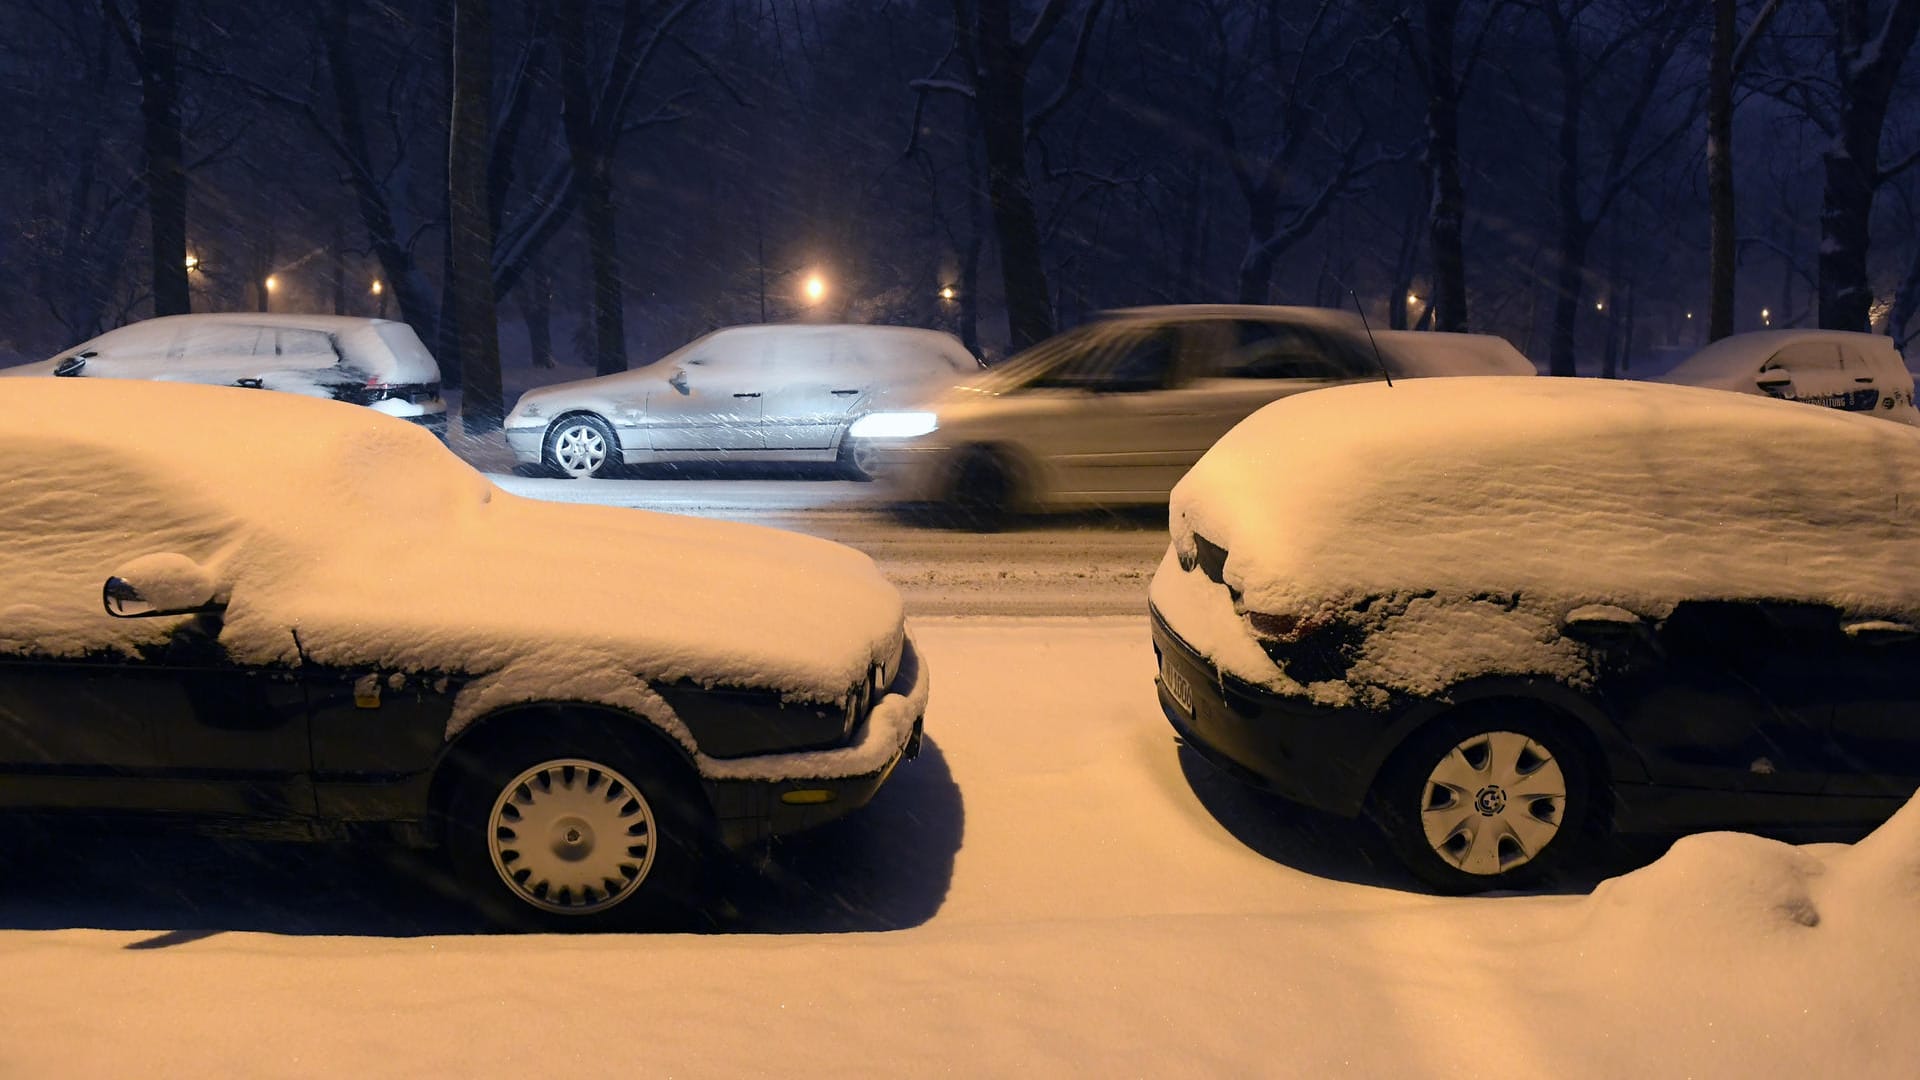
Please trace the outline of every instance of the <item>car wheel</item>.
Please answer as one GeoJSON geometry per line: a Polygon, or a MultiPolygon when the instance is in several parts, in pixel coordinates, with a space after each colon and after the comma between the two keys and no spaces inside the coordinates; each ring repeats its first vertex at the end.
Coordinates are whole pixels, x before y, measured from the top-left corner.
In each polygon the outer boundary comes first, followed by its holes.
{"type": "Polygon", "coordinates": [[[1015,490],[1015,483],[1010,468],[998,455],[986,450],[975,450],[962,458],[954,472],[947,502],[954,516],[962,524],[983,532],[997,531],[1005,526],[1011,514],[1015,490]]]}
{"type": "Polygon", "coordinates": [[[878,469],[875,454],[868,440],[854,438],[843,431],[836,460],[837,469],[848,479],[858,481],[870,481],[876,478],[878,469]]]}
{"type": "Polygon", "coordinates": [[[1416,876],[1442,893],[1467,893],[1533,884],[1576,862],[1590,847],[1596,821],[1593,768],[1585,744],[1552,718],[1516,709],[1483,709],[1452,716],[1418,733],[1390,759],[1372,793],[1369,811],[1404,864],[1416,876]]]}
{"type": "Polygon", "coordinates": [[[583,414],[563,418],[549,427],[545,455],[547,465],[563,475],[575,478],[593,478],[603,476],[610,470],[616,456],[618,443],[610,426],[597,416],[583,414]]]}
{"type": "Polygon", "coordinates": [[[448,809],[448,841],[455,866],[477,906],[504,925],[551,930],[576,931],[685,928],[703,906],[702,865],[714,832],[710,809],[683,770],[609,739],[551,737],[493,749],[463,778],[448,809]]]}

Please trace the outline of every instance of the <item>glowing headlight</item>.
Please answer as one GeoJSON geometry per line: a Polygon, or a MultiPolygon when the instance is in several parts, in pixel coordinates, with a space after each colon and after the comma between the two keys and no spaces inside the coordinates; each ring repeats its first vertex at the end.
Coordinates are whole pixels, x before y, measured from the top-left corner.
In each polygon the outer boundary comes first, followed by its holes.
{"type": "Polygon", "coordinates": [[[879,412],[863,416],[853,422],[849,429],[849,435],[858,438],[908,438],[929,434],[937,429],[937,418],[933,412],[879,412]]]}

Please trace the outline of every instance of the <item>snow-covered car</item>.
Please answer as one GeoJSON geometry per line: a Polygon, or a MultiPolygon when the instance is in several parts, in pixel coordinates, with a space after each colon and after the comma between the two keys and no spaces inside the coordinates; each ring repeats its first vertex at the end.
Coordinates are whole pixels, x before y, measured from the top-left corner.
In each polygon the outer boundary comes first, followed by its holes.
{"type": "Polygon", "coordinates": [[[1449,379],[1340,388],[1271,405],[1230,432],[1173,491],[1171,545],[1149,589],[1162,707],[1186,743],[1230,772],[1302,803],[1379,822],[1409,869],[1444,891],[1505,887],[1577,860],[1596,831],[1680,831],[1711,827],[1836,826],[1885,820],[1920,784],[1920,431],[1856,416],[1697,388],[1594,380],[1449,379]]]}
{"type": "Polygon", "coordinates": [[[1346,382],[1439,375],[1533,375],[1536,369],[1506,341],[1489,335],[1369,331],[1357,315],[1329,309],[1249,306],[1173,306],[1119,311],[1041,343],[929,403],[901,412],[876,412],[852,427],[862,457],[902,503],[944,504],[987,524],[1009,511],[1046,510],[1078,506],[1164,503],[1174,484],[1224,432],[1259,408],[1283,397],[1346,382]]]}
{"type": "Polygon", "coordinates": [[[0,582],[0,807],[10,810],[115,810],[326,839],[376,829],[447,851],[481,905],[508,919],[565,929],[644,924],[699,900],[705,855],[836,818],[866,803],[901,761],[917,752],[930,679],[905,631],[901,599],[866,556],[839,545],[764,528],[651,513],[529,501],[501,492],[420,428],[337,403],[211,387],[84,380],[21,380],[0,417],[0,582]],[[564,565],[536,557],[556,535],[572,541],[564,565]]]}
{"type": "Polygon", "coordinates": [[[1761,395],[1876,416],[1920,427],[1920,411],[1915,404],[1915,380],[1891,338],[1877,334],[1815,329],[1784,329],[1736,334],[1714,342],[1679,363],[1657,381],[1761,395]]]}
{"type": "Polygon", "coordinates": [[[437,363],[408,324],[390,320],[342,316],[259,313],[210,313],[153,318],[113,329],[49,360],[0,369],[0,375],[132,379],[214,384],[278,390],[359,404],[425,427],[444,438],[448,426],[437,363]]]}
{"type": "Polygon", "coordinates": [[[732,327],[712,332],[650,364],[632,371],[533,389],[522,395],[505,422],[505,438],[519,460],[576,478],[597,477],[621,463],[722,460],[838,463],[850,476],[865,477],[847,430],[870,413],[897,410],[979,373],[982,364],[951,334],[898,326],[765,324],[732,327]]]}

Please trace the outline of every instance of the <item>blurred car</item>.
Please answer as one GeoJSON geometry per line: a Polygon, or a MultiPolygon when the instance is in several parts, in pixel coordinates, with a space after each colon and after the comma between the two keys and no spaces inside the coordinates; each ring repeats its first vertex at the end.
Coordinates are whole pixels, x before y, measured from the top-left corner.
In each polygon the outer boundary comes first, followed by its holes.
{"type": "Polygon", "coordinates": [[[409,325],[398,321],[342,316],[257,313],[212,313],[153,318],[113,329],[47,361],[0,369],[0,375],[135,379],[215,384],[278,390],[358,404],[425,427],[444,438],[448,427],[437,363],[409,325]]]}
{"type": "Polygon", "coordinates": [[[1920,499],[1920,432],[1845,414],[1694,388],[1614,381],[1450,379],[1347,387],[1281,402],[1256,414],[1221,440],[1172,493],[1170,547],[1149,589],[1161,707],[1186,744],[1241,779],[1339,815],[1370,815],[1414,874],[1445,892],[1510,887],[1580,861],[1595,833],[1871,824],[1886,819],[1920,784],[1920,499]]]}
{"type": "Polygon", "coordinates": [[[945,504],[986,523],[1009,511],[1057,509],[1078,505],[1162,504],[1175,483],[1222,434],[1254,411],[1281,397],[1348,382],[1420,376],[1471,374],[1533,375],[1534,367],[1502,338],[1480,335],[1376,331],[1369,335],[1359,316],[1328,309],[1248,306],[1173,306],[1119,311],[1040,343],[945,395],[908,411],[875,412],[855,423],[850,433],[867,447],[859,453],[902,502],[945,504]]]}
{"type": "Polygon", "coordinates": [[[0,493],[0,809],[130,813],[282,838],[342,838],[373,831],[446,850],[480,906],[511,922],[567,929],[651,924],[699,902],[707,853],[814,825],[861,807],[917,745],[929,678],[904,630],[901,599],[866,556],[835,544],[769,529],[644,512],[535,502],[502,493],[419,428],[333,403],[219,388],[39,379],[9,388],[0,437],[10,472],[0,493]],[[559,534],[577,543],[563,567],[529,556],[559,534]]]}
{"type": "Polygon", "coordinates": [[[1915,381],[1891,338],[1876,334],[1814,329],[1785,329],[1735,334],[1714,342],[1676,365],[1657,381],[1755,394],[1871,415],[1920,427],[1920,410],[1914,405],[1915,381]]]}
{"type": "Polygon", "coordinates": [[[765,324],[726,328],[704,336],[652,364],[627,372],[534,389],[522,395],[505,422],[506,439],[519,460],[576,478],[598,477],[617,464],[699,460],[835,462],[855,477],[865,476],[846,430],[869,412],[896,409],[980,372],[981,364],[951,334],[898,326],[765,324]]]}

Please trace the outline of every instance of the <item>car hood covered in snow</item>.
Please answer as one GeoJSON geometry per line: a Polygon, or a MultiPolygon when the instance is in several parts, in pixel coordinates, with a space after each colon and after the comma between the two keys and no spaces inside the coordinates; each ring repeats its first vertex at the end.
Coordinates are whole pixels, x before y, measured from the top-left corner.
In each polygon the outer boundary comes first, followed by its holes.
{"type": "MultiPolygon", "coordinates": [[[[865,555],[836,544],[768,529],[631,510],[534,502],[503,493],[416,426],[337,403],[227,389],[108,381],[31,380],[9,387],[5,442],[47,451],[36,458],[9,452],[28,482],[110,488],[127,524],[150,526],[152,551],[182,554],[205,566],[227,606],[220,642],[242,662],[308,662],[396,671],[513,675],[513,697],[577,697],[591,675],[609,670],[646,679],[763,688],[814,701],[839,702],[873,665],[897,658],[902,638],[902,601],[865,555]]],[[[97,643],[103,633],[164,633],[171,619],[109,620],[98,611],[99,582],[122,567],[105,564],[96,539],[51,520],[44,527],[50,573],[14,587],[12,614],[37,605],[44,633],[97,643]],[[68,616],[73,597],[56,593],[68,576],[92,589],[92,609],[68,616]]]]}
{"type": "Polygon", "coordinates": [[[1680,599],[1757,598],[1826,602],[1863,617],[1920,611],[1920,583],[1910,570],[1920,553],[1920,432],[1834,411],[1702,389],[1594,380],[1458,378],[1342,387],[1289,398],[1260,410],[1224,437],[1177,486],[1170,501],[1173,546],[1153,585],[1153,601],[1183,635],[1249,680],[1284,687],[1285,680],[1252,641],[1240,616],[1247,611],[1299,617],[1360,608],[1394,613],[1405,647],[1355,665],[1356,677],[1403,689],[1434,692],[1455,678],[1502,671],[1557,671],[1575,678],[1584,664],[1558,632],[1568,612],[1583,605],[1614,605],[1646,618],[1663,618],[1680,599]],[[1198,537],[1226,552],[1219,587],[1198,570],[1198,537]]]}

